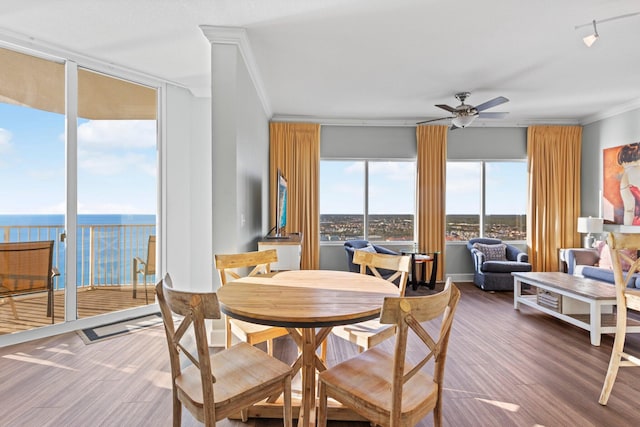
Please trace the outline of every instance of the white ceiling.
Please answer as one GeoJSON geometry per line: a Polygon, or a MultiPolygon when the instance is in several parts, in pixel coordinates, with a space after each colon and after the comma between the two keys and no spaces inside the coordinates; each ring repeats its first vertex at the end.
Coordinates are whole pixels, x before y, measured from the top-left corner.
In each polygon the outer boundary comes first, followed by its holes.
{"type": "Polygon", "coordinates": [[[199,25],[245,27],[268,102],[275,117],[332,122],[416,121],[448,115],[433,104],[459,105],[453,94],[464,90],[473,93],[466,103],[476,105],[502,94],[511,101],[489,111],[509,111],[507,120],[477,122],[473,125],[521,126],[533,123],[584,123],[640,106],[640,15],[599,24],[600,39],[589,49],[581,41],[591,28],[574,29],[578,25],[640,11],[639,0],[487,0],[483,1],[407,0],[60,0],[3,0],[0,7],[0,40],[3,34],[63,49],[128,68],[183,85],[201,97],[209,94],[210,46],[199,25]]]}

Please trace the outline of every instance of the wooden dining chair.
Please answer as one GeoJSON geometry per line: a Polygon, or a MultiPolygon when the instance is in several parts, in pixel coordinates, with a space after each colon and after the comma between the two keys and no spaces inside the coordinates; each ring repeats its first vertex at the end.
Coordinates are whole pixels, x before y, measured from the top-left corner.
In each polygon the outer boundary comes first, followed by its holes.
{"type": "MultiPolygon", "coordinates": [[[[399,290],[399,296],[404,296],[410,267],[411,260],[410,256],[394,255],[367,252],[358,250],[354,251],[353,263],[360,265],[360,274],[366,274],[369,272],[378,278],[384,278],[380,270],[394,271],[395,272],[385,279],[393,283],[398,282],[399,290]]],[[[367,321],[351,325],[343,325],[337,326],[332,329],[333,334],[351,342],[357,345],[360,352],[372,347],[390,338],[394,335],[395,330],[393,325],[383,324],[377,319],[367,321]]]]}
{"type": "Polygon", "coordinates": [[[142,275],[143,279],[145,294],[145,303],[148,304],[147,283],[147,279],[150,275],[155,277],[156,267],[156,235],[150,235],[148,239],[147,252],[146,260],[143,260],[139,257],[134,257],[132,265],[133,272],[133,276],[132,280],[133,284],[133,299],[137,298],[137,294],[138,274],[142,275]]]}
{"type": "Polygon", "coordinates": [[[243,342],[214,354],[209,354],[209,346],[204,319],[220,319],[221,315],[216,292],[201,293],[176,290],[172,288],[170,277],[167,273],[164,280],[156,284],[156,293],[162,316],[169,349],[173,399],[173,427],[181,426],[183,404],[195,418],[207,426],[214,426],[217,421],[241,412],[243,421],[247,420],[246,408],[260,401],[283,393],[283,414],[285,427],[292,427],[291,388],[292,367],[243,342]],[[196,352],[192,352],[187,333],[192,328],[194,333],[196,352]],[[180,356],[180,352],[192,363],[184,369],[180,356]],[[174,324],[174,314],[183,317],[178,326],[174,324]]]}
{"type": "Polygon", "coordinates": [[[444,368],[453,317],[460,297],[460,292],[448,278],[443,291],[432,295],[417,297],[385,297],[380,320],[384,324],[396,325],[394,352],[390,353],[376,346],[319,374],[319,412],[318,427],[327,427],[327,399],[331,397],[370,421],[372,425],[395,427],[415,425],[433,410],[434,426],[442,426],[442,399],[444,368]],[[437,323],[439,319],[439,335],[434,339],[420,323],[429,322],[437,323]],[[409,363],[407,347],[411,340],[411,360],[418,359],[420,354],[424,356],[418,363],[409,363]],[[429,365],[431,373],[427,373],[425,365],[433,359],[433,363],[429,365]],[[418,352],[418,346],[426,348],[422,353],[418,352]]]}
{"type": "Polygon", "coordinates": [[[640,290],[633,287],[628,287],[629,283],[635,281],[634,274],[640,272],[640,259],[637,259],[637,252],[640,248],[640,234],[630,233],[609,233],[607,241],[611,255],[614,274],[616,295],[616,331],[612,351],[608,368],[599,400],[600,405],[606,405],[609,398],[620,367],[640,367],[640,354],[632,355],[624,351],[627,326],[627,310],[640,311],[640,290]]]}
{"type": "MultiPolygon", "coordinates": [[[[242,277],[251,277],[261,274],[266,274],[271,273],[270,264],[278,261],[276,249],[272,249],[264,251],[260,251],[232,254],[215,254],[215,266],[219,273],[222,286],[226,285],[229,281],[239,279],[242,277]],[[247,275],[241,275],[238,269],[251,269],[247,275]]],[[[282,336],[288,335],[288,331],[284,328],[261,325],[235,319],[225,316],[225,324],[226,346],[227,348],[231,347],[233,335],[246,342],[252,345],[267,341],[267,353],[273,356],[273,339],[282,336]]]]}

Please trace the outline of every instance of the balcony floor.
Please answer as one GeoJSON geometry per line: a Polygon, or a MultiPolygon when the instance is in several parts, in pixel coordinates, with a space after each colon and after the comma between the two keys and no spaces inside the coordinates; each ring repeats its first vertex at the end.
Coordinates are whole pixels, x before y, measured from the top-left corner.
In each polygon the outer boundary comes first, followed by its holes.
{"type": "MultiPolygon", "coordinates": [[[[132,286],[103,287],[91,289],[87,288],[78,289],[77,297],[79,318],[84,318],[116,311],[145,305],[144,285],[138,284],[137,299],[132,298],[132,286]]],[[[17,311],[18,319],[14,318],[10,303],[7,298],[0,298],[0,335],[51,325],[51,318],[46,316],[47,294],[43,292],[38,294],[22,296],[14,298],[17,311]]],[[[64,321],[64,290],[55,291],[54,299],[55,311],[55,323],[60,323],[64,321]]],[[[154,302],[155,296],[152,284],[147,284],[148,295],[150,304],[154,302]]]]}

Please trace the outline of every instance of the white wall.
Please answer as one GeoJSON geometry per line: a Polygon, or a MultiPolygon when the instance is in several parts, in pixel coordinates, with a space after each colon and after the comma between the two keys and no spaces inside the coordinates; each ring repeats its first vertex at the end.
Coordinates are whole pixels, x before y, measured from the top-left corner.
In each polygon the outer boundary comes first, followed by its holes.
{"type": "MultiPolygon", "coordinates": [[[[212,243],[207,253],[211,264],[215,253],[233,253],[257,250],[257,241],[267,230],[269,174],[269,122],[242,54],[238,46],[234,44],[218,44],[213,41],[211,47],[212,72],[211,127],[211,163],[212,177],[210,191],[212,197],[210,206],[193,201],[192,209],[212,209],[212,243]]],[[[222,321],[214,321],[212,325],[211,342],[215,345],[224,345],[224,325],[222,321]]],[[[214,291],[220,286],[219,276],[215,274],[212,282],[214,291]]]]}
{"type": "MultiPolygon", "coordinates": [[[[213,245],[211,254],[218,253],[230,253],[257,250],[257,241],[266,231],[265,226],[268,213],[269,128],[268,119],[261,104],[243,58],[237,46],[226,44],[219,45],[214,43],[212,47],[212,102],[213,234],[213,245]]],[[[216,275],[214,289],[220,284],[216,275]]]]}
{"type": "Polygon", "coordinates": [[[204,291],[212,289],[213,267],[211,257],[211,193],[211,169],[210,100],[196,98],[187,90],[168,85],[166,96],[165,135],[166,146],[163,161],[164,176],[162,200],[164,207],[164,215],[162,219],[163,263],[163,270],[170,273],[176,287],[204,291]]]}

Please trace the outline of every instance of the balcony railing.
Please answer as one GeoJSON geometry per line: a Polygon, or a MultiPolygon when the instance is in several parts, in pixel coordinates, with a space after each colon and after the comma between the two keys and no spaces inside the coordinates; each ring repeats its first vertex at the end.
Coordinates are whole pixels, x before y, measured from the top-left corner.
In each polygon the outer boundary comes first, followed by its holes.
{"type": "MultiPolygon", "coordinates": [[[[77,287],[121,286],[132,284],[132,263],[134,256],[146,260],[149,235],[155,235],[155,224],[126,224],[104,225],[79,225],[77,232],[77,241],[76,283],[77,287]]],[[[35,241],[42,240],[54,240],[53,265],[61,272],[61,277],[54,281],[56,289],[64,288],[66,281],[66,250],[65,245],[60,243],[60,234],[64,232],[64,225],[35,225],[21,226],[6,225],[0,227],[0,241],[5,242],[35,241]]]]}

